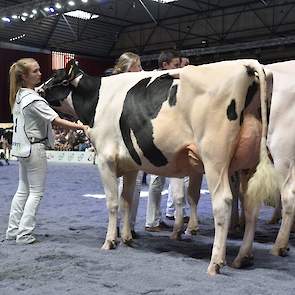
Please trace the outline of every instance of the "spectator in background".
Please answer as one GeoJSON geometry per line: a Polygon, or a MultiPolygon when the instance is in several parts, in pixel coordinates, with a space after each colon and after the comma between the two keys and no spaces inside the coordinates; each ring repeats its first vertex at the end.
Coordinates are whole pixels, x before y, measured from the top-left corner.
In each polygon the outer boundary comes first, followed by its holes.
{"type": "Polygon", "coordinates": [[[119,57],[113,69],[113,74],[117,74],[127,72],[138,72],[142,71],[141,63],[140,58],[137,54],[130,52],[125,52],[119,57]]]}
{"type": "Polygon", "coordinates": [[[161,52],[158,59],[158,64],[159,70],[166,70],[175,69],[180,67],[181,57],[179,52],[175,50],[171,49],[172,50],[166,50],[161,52]]]}
{"type": "MultiPolygon", "coordinates": [[[[166,179],[167,178],[163,176],[151,175],[149,187],[149,194],[147,206],[146,219],[145,230],[149,232],[158,232],[167,229],[169,226],[162,220],[161,215],[160,205],[161,201],[161,194],[165,184],[166,179]]],[[[179,52],[175,50],[167,50],[160,53],[158,60],[159,70],[167,70],[179,68],[181,65],[181,57],[179,52]]],[[[173,200],[171,193],[170,186],[168,195],[166,213],[166,218],[170,219],[174,219],[174,212],[175,210],[173,200]]],[[[185,204],[183,205],[184,215],[184,221],[187,222],[188,221],[188,217],[186,213],[185,204]]]]}
{"type": "MultiPolygon", "coordinates": [[[[113,74],[118,74],[126,72],[138,72],[142,71],[141,62],[140,58],[137,54],[130,52],[124,52],[118,59],[115,65],[113,70],[113,74]]],[[[134,229],[138,207],[140,195],[141,185],[143,177],[143,172],[139,171],[137,176],[135,188],[133,196],[133,201],[131,211],[130,223],[131,229],[132,237],[135,238],[137,237],[136,233],[134,229]]],[[[120,196],[123,188],[123,177],[120,177],[119,182],[119,194],[120,196]]]]}
{"type": "Polygon", "coordinates": [[[185,57],[181,57],[181,62],[180,66],[181,68],[186,66],[190,64],[189,58],[185,57]]]}
{"type": "Polygon", "coordinates": [[[2,136],[1,134],[0,142],[2,145],[3,150],[5,158],[5,159],[10,160],[11,149],[12,141],[12,130],[8,129],[4,129],[2,136]]]}

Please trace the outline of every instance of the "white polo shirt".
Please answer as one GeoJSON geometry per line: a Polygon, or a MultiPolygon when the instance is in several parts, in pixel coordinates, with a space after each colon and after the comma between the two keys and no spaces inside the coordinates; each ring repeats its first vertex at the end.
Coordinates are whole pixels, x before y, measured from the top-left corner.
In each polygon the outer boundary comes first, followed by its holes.
{"type": "Polygon", "coordinates": [[[51,123],[58,115],[47,103],[45,99],[38,95],[34,90],[26,88],[22,88],[17,92],[16,101],[13,110],[14,128],[13,132],[12,155],[19,157],[29,157],[31,149],[31,143],[30,141],[33,137],[36,140],[42,141],[48,147],[54,147],[54,141],[51,123]]]}

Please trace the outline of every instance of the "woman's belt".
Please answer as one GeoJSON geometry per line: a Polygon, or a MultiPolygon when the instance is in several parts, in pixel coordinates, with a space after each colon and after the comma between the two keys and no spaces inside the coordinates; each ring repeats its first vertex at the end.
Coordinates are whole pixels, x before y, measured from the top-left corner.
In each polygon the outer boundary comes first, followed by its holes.
{"type": "Polygon", "coordinates": [[[31,144],[41,143],[45,143],[45,142],[47,138],[40,139],[35,137],[29,137],[29,140],[31,144]]]}

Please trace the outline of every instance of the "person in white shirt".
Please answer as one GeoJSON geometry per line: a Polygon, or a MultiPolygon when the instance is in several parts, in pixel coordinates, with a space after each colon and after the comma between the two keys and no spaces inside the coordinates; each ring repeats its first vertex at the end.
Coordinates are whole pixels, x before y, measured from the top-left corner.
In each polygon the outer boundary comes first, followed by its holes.
{"type": "MultiPolygon", "coordinates": [[[[163,176],[151,175],[150,179],[149,190],[149,196],[147,204],[146,216],[145,231],[152,232],[158,232],[162,230],[166,230],[170,226],[162,220],[162,215],[160,207],[161,199],[161,194],[165,184],[166,179],[167,178],[163,176]]],[[[179,68],[181,65],[181,57],[178,51],[172,50],[167,50],[160,53],[158,60],[159,70],[167,70],[179,68]]],[[[174,221],[175,208],[171,190],[169,184],[168,195],[166,210],[166,218],[174,221]]],[[[187,216],[186,209],[186,203],[183,203],[183,209],[184,221],[188,222],[189,217],[187,216]]],[[[187,190],[187,184],[185,190],[187,190]]],[[[188,181],[185,182],[188,184],[188,181]]]]}
{"type": "MultiPolygon", "coordinates": [[[[115,65],[113,70],[113,74],[118,74],[128,72],[138,72],[142,71],[140,56],[132,52],[124,52],[118,59],[115,65]]],[[[130,222],[132,237],[137,239],[137,235],[134,229],[135,225],[139,202],[141,186],[143,177],[143,171],[139,171],[136,180],[135,190],[134,191],[131,212],[130,222]]],[[[123,177],[120,177],[119,182],[119,195],[121,195],[123,187],[123,177]]],[[[122,209],[120,205],[120,211],[122,209]]]]}
{"type": "Polygon", "coordinates": [[[6,235],[6,239],[11,240],[16,240],[16,244],[29,244],[34,243],[36,239],[33,234],[36,222],[36,215],[39,204],[44,192],[47,168],[47,162],[45,148],[49,147],[53,148],[54,141],[51,124],[55,124],[67,128],[76,130],[81,128],[85,133],[89,126],[79,124],[62,119],[58,115],[34,89],[41,82],[41,74],[39,65],[36,60],[29,58],[23,58],[14,63],[11,67],[9,72],[10,80],[10,91],[9,100],[14,122],[12,144],[12,155],[17,157],[19,161],[19,182],[17,191],[14,196],[12,201],[6,235]]]}

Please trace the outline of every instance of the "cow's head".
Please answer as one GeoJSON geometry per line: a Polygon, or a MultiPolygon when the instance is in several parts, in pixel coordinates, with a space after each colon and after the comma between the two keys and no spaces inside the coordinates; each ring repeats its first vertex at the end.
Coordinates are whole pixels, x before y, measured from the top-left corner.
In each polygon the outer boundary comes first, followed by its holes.
{"type": "Polygon", "coordinates": [[[76,111],[73,108],[71,100],[71,94],[73,87],[70,83],[82,72],[78,66],[78,62],[75,60],[70,60],[64,69],[60,69],[56,70],[50,78],[36,90],[48,101],[48,103],[52,106],[58,111],[74,116],[76,111]]]}

